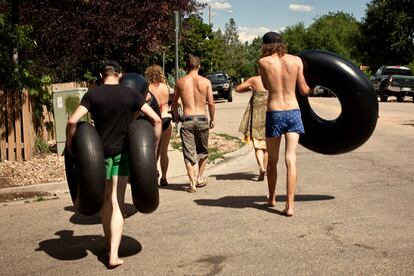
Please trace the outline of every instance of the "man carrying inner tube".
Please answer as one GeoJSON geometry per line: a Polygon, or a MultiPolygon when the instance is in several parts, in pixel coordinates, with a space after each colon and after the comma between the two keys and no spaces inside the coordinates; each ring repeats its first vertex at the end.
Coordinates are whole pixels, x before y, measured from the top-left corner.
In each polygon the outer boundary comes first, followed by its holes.
{"type": "Polygon", "coordinates": [[[72,140],[76,129],[76,125],[81,117],[90,112],[94,121],[95,127],[102,141],[105,157],[106,174],[105,195],[104,202],[100,212],[104,232],[106,241],[106,249],[109,255],[108,266],[112,268],[123,264],[123,260],[119,259],[118,255],[118,251],[121,239],[124,221],[123,213],[121,209],[129,174],[129,164],[127,138],[127,133],[128,127],[134,118],[134,113],[141,111],[149,117],[154,125],[156,138],[155,145],[158,145],[161,132],[161,119],[145,101],[142,95],[136,91],[119,84],[119,80],[122,75],[121,69],[118,62],[109,60],[104,63],[101,69],[100,75],[103,80],[103,84],[87,92],[82,99],[80,104],[68,121],[66,129],[66,138],[67,148],[71,151],[72,140]]]}
{"type": "Polygon", "coordinates": [[[210,80],[199,75],[198,72],[200,68],[200,62],[199,58],[190,54],[186,59],[186,63],[187,75],[178,80],[175,87],[175,93],[172,108],[175,119],[178,117],[178,100],[180,97],[183,106],[184,120],[181,127],[180,132],[183,148],[183,154],[187,172],[190,182],[190,186],[185,190],[190,193],[196,192],[196,187],[202,187],[207,185],[203,176],[205,167],[207,162],[208,152],[208,148],[209,128],[214,128],[215,105],[212,92],[212,86],[210,80]],[[198,175],[195,180],[194,175],[193,167],[198,161],[198,175]],[[210,118],[210,124],[206,113],[206,102],[208,106],[210,118]]]}
{"type": "Polygon", "coordinates": [[[279,149],[282,135],[285,135],[285,161],[287,169],[287,200],[285,208],[282,213],[287,216],[293,216],[294,198],[297,178],[296,157],[296,153],[300,134],[304,133],[304,128],[302,123],[301,114],[295,91],[297,85],[302,95],[309,95],[311,90],[307,84],[303,74],[303,63],[299,57],[287,54],[287,47],[284,43],[280,34],[275,32],[268,32],[263,36],[262,51],[261,57],[258,62],[260,73],[264,86],[269,92],[267,105],[266,122],[266,145],[268,152],[268,159],[267,174],[269,194],[268,201],[268,205],[272,207],[276,204],[275,197],[275,193],[277,177],[277,165],[279,154],[279,149]]]}

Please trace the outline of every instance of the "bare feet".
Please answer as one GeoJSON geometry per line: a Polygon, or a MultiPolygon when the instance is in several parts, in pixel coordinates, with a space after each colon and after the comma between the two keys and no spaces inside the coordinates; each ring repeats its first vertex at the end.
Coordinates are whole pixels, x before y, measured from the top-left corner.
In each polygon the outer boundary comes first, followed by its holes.
{"type": "Polygon", "coordinates": [[[282,214],[283,215],[289,217],[293,216],[293,208],[289,208],[287,207],[281,212],[282,214]]]}
{"type": "Polygon", "coordinates": [[[125,262],[117,257],[111,258],[109,255],[109,260],[108,265],[110,269],[116,268],[117,267],[123,264],[125,262]]]}
{"type": "Polygon", "coordinates": [[[269,207],[275,207],[276,205],[276,201],[274,200],[268,200],[267,204],[268,204],[269,207]]]}

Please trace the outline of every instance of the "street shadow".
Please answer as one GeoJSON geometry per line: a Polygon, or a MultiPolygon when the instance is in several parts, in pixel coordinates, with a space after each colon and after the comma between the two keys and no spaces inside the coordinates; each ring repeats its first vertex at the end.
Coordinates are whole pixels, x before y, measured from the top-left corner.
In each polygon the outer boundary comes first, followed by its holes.
{"type": "Polygon", "coordinates": [[[162,190],[166,190],[181,191],[186,192],[185,189],[189,184],[187,183],[189,182],[186,182],[178,184],[174,183],[169,183],[168,185],[164,186],[159,186],[159,189],[162,190]]]}
{"type": "MultiPolygon", "coordinates": [[[[81,225],[92,225],[99,224],[101,223],[101,219],[99,213],[96,214],[91,216],[81,215],[83,214],[78,213],[73,205],[64,207],[65,212],[66,211],[72,212],[74,213],[69,220],[71,223],[81,225]]],[[[137,210],[133,204],[126,203],[125,206],[125,211],[126,217],[124,218],[127,218],[137,213],[137,210]]]]}
{"type": "Polygon", "coordinates": [[[257,181],[258,175],[259,174],[241,172],[239,173],[220,174],[212,175],[209,176],[211,177],[215,177],[217,181],[218,180],[246,180],[257,181]]]}
{"type": "MultiPolygon", "coordinates": [[[[74,236],[73,230],[62,230],[55,233],[59,238],[46,240],[39,242],[39,247],[34,250],[37,251],[43,251],[50,256],[58,260],[67,261],[78,260],[87,256],[89,251],[96,256],[99,261],[108,267],[107,253],[104,248],[105,241],[103,236],[97,235],[74,236]]],[[[138,254],[142,249],[141,244],[136,240],[128,236],[122,236],[121,243],[119,249],[119,257],[126,257],[138,254]]]]}
{"type": "MultiPolygon", "coordinates": [[[[197,204],[204,206],[209,206],[229,208],[236,208],[240,209],[247,208],[253,208],[267,211],[273,213],[282,215],[282,212],[273,208],[268,207],[267,202],[266,196],[227,196],[217,199],[198,199],[193,201],[197,204]]],[[[331,200],[336,197],[324,195],[302,195],[298,194],[300,195],[295,195],[295,201],[312,201],[331,200]]],[[[285,195],[276,196],[276,202],[285,202],[287,197],[285,195]]]]}
{"type": "Polygon", "coordinates": [[[221,98],[216,98],[215,97],[214,102],[218,104],[223,103],[227,103],[228,102],[227,99],[221,98]]]}

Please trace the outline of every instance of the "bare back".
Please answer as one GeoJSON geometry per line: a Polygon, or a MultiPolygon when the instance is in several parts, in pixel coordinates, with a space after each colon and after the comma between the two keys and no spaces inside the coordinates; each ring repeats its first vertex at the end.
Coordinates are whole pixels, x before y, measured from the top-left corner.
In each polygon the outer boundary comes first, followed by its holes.
{"type": "Polygon", "coordinates": [[[264,86],[269,92],[268,101],[268,105],[267,107],[269,111],[276,110],[286,110],[297,109],[299,106],[296,97],[296,85],[298,85],[301,93],[305,94],[309,93],[309,88],[307,85],[303,75],[303,65],[301,60],[299,57],[287,54],[280,57],[276,54],[270,56],[264,57],[259,60],[259,64],[260,72],[264,86]]]}
{"type": "Polygon", "coordinates": [[[206,115],[206,103],[210,104],[214,104],[214,100],[212,94],[212,89],[210,80],[201,76],[199,76],[197,72],[190,72],[190,73],[178,80],[176,85],[176,89],[179,96],[181,100],[183,107],[183,112],[185,116],[198,115],[206,115]]]}
{"type": "Polygon", "coordinates": [[[244,82],[236,87],[235,91],[238,92],[246,92],[252,90],[254,91],[252,92],[264,91],[266,90],[263,85],[262,81],[261,76],[254,76],[248,79],[244,82]]]}
{"type": "Polygon", "coordinates": [[[168,111],[168,110],[169,90],[167,85],[164,83],[152,84],[152,82],[149,86],[149,90],[154,94],[160,107],[162,117],[165,117],[169,116],[168,111]]]}

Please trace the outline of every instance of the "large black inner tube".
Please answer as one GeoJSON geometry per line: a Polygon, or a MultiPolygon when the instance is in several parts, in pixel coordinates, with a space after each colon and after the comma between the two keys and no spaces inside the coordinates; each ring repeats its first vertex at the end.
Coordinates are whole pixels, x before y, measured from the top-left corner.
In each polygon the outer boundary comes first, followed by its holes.
{"type": "Polygon", "coordinates": [[[154,143],[155,138],[153,125],[145,118],[140,118],[131,122],[128,132],[129,151],[130,163],[130,179],[133,202],[138,211],[142,213],[150,213],[156,210],[159,204],[159,198],[158,179],[154,143]]]}
{"type": "Polygon", "coordinates": [[[334,120],[326,120],[318,116],[312,109],[307,98],[298,94],[298,100],[302,114],[302,118],[306,133],[300,137],[300,144],[313,151],[324,154],[339,154],[348,152],[357,148],[366,142],[374,131],[377,122],[378,114],[378,103],[377,96],[371,83],[362,71],[352,63],[337,55],[329,52],[318,50],[309,50],[302,52],[298,55],[303,60],[305,79],[310,87],[318,85],[329,89],[336,95],[341,105],[341,114],[334,120]]]}
{"type": "Polygon", "coordinates": [[[94,127],[88,123],[80,122],[77,126],[75,134],[73,138],[73,157],[65,148],[65,171],[72,200],[75,207],[78,212],[85,215],[93,215],[100,211],[103,204],[105,192],[105,164],[103,147],[99,136],[94,127]]]}
{"type": "Polygon", "coordinates": [[[128,87],[136,91],[141,94],[145,99],[149,91],[149,85],[145,78],[141,75],[137,73],[127,73],[123,75],[123,76],[120,80],[120,84],[128,87]]]}

